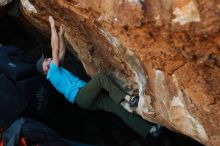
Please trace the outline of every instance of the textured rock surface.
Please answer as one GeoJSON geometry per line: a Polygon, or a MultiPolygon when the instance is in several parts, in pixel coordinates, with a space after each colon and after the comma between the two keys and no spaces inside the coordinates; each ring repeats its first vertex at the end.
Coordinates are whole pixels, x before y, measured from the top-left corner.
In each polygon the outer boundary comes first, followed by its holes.
{"type": "Polygon", "coordinates": [[[3,6],[4,6],[14,0],[0,0],[0,7],[3,6]]]}
{"type": "Polygon", "coordinates": [[[13,0],[0,0],[0,16],[4,14],[6,12],[7,12],[9,6],[10,8],[10,6],[6,4],[8,4],[13,0]]]}
{"type": "Polygon", "coordinates": [[[121,79],[120,85],[140,95],[140,101],[136,112],[145,119],[164,125],[172,130],[181,132],[207,145],[220,146],[220,37],[219,33],[220,19],[220,0],[113,0],[29,0],[21,0],[21,11],[28,21],[45,33],[49,33],[48,16],[51,15],[54,17],[58,26],[61,22],[65,25],[67,30],[65,36],[67,40],[76,51],[88,74],[92,76],[99,72],[106,71],[116,78],[121,79]]]}

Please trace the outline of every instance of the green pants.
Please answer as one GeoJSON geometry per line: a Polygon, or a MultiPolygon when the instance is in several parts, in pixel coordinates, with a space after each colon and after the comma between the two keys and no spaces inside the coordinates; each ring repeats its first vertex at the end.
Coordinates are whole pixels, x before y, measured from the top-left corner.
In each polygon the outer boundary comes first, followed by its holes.
{"type": "Polygon", "coordinates": [[[91,110],[95,110],[98,109],[113,113],[120,117],[126,124],[140,135],[143,137],[146,137],[152,125],[146,121],[136,114],[131,113],[125,110],[120,104],[120,103],[124,98],[126,94],[118,87],[104,74],[99,74],[96,76],[87,83],[84,87],[80,89],[75,99],[75,100],[80,107],[91,110]],[[109,95],[102,93],[103,89],[107,91],[108,91],[109,95]]]}

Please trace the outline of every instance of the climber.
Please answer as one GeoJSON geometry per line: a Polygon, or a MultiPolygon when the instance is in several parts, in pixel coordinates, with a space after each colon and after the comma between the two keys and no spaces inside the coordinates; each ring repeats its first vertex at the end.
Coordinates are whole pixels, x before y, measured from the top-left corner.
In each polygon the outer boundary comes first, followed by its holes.
{"type": "Polygon", "coordinates": [[[149,133],[154,136],[158,135],[159,127],[148,122],[144,120],[136,114],[131,113],[124,109],[121,105],[122,103],[127,105],[133,108],[137,107],[139,96],[130,96],[125,93],[118,87],[103,73],[99,74],[93,78],[87,83],[81,80],[73,74],[59,65],[63,62],[66,49],[65,48],[64,39],[65,27],[61,23],[59,33],[58,35],[55,26],[55,22],[52,16],[49,16],[49,20],[51,29],[51,40],[52,54],[52,58],[44,58],[43,54],[37,62],[36,67],[38,72],[43,75],[46,75],[46,77],[57,90],[64,95],[67,100],[72,103],[75,101],[82,108],[90,110],[94,110],[99,109],[116,114],[129,126],[135,131],[143,137],[146,137],[149,133]],[[109,95],[102,93],[103,89],[108,91],[109,95]]]}

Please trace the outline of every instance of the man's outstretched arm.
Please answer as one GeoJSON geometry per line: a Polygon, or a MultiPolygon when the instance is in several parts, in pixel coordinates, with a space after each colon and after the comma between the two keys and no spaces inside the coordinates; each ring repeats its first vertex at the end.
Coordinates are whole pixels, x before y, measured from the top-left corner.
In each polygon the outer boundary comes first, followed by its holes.
{"type": "Polygon", "coordinates": [[[51,41],[52,53],[52,57],[53,61],[56,66],[59,66],[59,42],[57,33],[54,20],[52,16],[49,16],[49,20],[51,29],[51,41]]]}
{"type": "Polygon", "coordinates": [[[66,50],[65,45],[64,38],[64,34],[65,28],[63,24],[60,25],[59,38],[59,61],[62,62],[64,61],[64,58],[66,50]]]}

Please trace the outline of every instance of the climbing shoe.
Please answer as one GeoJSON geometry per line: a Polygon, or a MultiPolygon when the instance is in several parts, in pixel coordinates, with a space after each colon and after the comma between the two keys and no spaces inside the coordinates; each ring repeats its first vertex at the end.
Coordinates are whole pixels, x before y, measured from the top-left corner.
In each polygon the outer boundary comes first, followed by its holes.
{"type": "Polygon", "coordinates": [[[163,128],[161,125],[155,125],[154,127],[153,125],[149,132],[151,136],[155,137],[159,137],[160,134],[163,128]]]}
{"type": "Polygon", "coordinates": [[[133,108],[138,106],[139,98],[139,96],[131,96],[129,102],[130,107],[133,108]]]}

